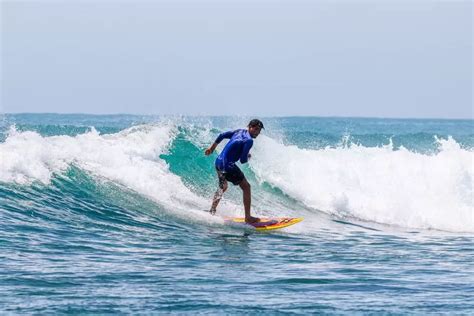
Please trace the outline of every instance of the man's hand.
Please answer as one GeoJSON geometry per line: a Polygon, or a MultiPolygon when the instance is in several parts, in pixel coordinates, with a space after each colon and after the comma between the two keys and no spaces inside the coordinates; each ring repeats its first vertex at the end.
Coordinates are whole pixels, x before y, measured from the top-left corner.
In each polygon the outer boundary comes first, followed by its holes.
{"type": "Polygon", "coordinates": [[[218,144],[217,143],[213,143],[209,148],[205,150],[205,155],[208,156],[213,153],[218,144]]]}

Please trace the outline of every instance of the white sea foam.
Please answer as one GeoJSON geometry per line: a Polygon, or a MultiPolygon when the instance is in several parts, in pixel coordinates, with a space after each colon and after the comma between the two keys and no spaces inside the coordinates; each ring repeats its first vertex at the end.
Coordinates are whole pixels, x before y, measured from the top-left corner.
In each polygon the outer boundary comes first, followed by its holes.
{"type": "Polygon", "coordinates": [[[319,150],[302,149],[295,146],[288,146],[262,135],[253,149],[253,157],[250,164],[259,179],[279,188],[292,197],[299,200],[309,207],[338,216],[347,216],[392,225],[415,228],[468,232],[474,232],[474,204],[473,197],[474,175],[474,152],[461,148],[454,139],[438,140],[439,152],[431,155],[416,153],[403,148],[395,151],[391,145],[375,148],[371,148],[355,145],[319,150]]]}
{"type": "Polygon", "coordinates": [[[168,165],[158,156],[168,149],[176,131],[174,126],[170,124],[162,125],[147,125],[132,127],[115,134],[101,135],[92,127],[90,132],[73,137],[69,136],[60,136],[44,137],[35,132],[19,132],[12,126],[5,142],[0,144],[0,181],[27,184],[37,180],[47,185],[55,173],[62,173],[72,164],[98,177],[107,179],[125,186],[150,198],[166,208],[175,212],[185,212],[189,216],[189,209],[199,209],[211,202],[194,194],[182,183],[181,178],[169,171],[168,165]]]}

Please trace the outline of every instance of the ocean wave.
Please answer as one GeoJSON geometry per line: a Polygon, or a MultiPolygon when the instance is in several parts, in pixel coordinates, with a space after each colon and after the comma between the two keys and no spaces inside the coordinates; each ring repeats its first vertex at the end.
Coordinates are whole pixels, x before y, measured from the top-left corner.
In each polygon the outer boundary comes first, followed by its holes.
{"type": "Polygon", "coordinates": [[[411,151],[403,147],[395,151],[392,144],[379,147],[365,147],[361,145],[353,144],[336,148],[328,148],[317,150],[303,149],[293,145],[285,145],[263,135],[255,149],[251,167],[259,179],[281,189],[285,193],[314,209],[321,210],[336,216],[349,217],[386,224],[420,229],[435,229],[462,232],[473,232],[474,228],[473,184],[474,178],[473,151],[464,149],[452,138],[436,139],[440,150],[435,154],[423,154],[411,151]]]}
{"type": "MultiPolygon", "coordinates": [[[[336,144],[322,148],[302,148],[262,134],[256,141],[252,150],[252,159],[242,168],[252,184],[254,209],[264,216],[311,216],[311,211],[316,213],[313,219],[307,218],[306,224],[321,219],[320,212],[325,212],[337,218],[347,218],[417,229],[433,229],[460,232],[474,232],[473,182],[474,178],[473,151],[464,147],[451,137],[443,138],[432,137],[438,149],[429,153],[420,153],[401,146],[394,146],[390,139],[388,145],[367,147],[351,141],[350,135],[345,135],[336,144]]],[[[202,150],[212,142],[219,131],[211,123],[201,124],[190,123],[183,120],[168,120],[160,123],[133,126],[112,134],[102,134],[92,126],[80,134],[48,136],[38,132],[11,127],[4,142],[0,142],[0,182],[27,185],[37,182],[47,186],[56,175],[65,173],[72,166],[91,174],[96,179],[106,179],[134,191],[155,202],[172,214],[192,220],[203,220],[198,211],[209,207],[216,184],[212,158],[203,156],[202,150]]],[[[239,188],[228,191],[220,206],[222,215],[242,215],[241,194],[239,188]]]]}
{"type": "Polygon", "coordinates": [[[190,191],[182,182],[180,178],[169,171],[168,166],[159,156],[167,150],[173,138],[174,129],[173,125],[151,125],[132,126],[115,134],[100,135],[93,127],[89,132],[75,136],[56,136],[44,137],[36,132],[29,131],[21,132],[12,127],[4,143],[0,143],[0,154],[2,161],[0,168],[0,182],[27,185],[36,182],[48,184],[54,175],[64,173],[69,167],[74,165],[98,178],[102,178],[113,181],[152,199],[168,209],[185,211],[191,207],[195,208],[200,204],[204,204],[204,200],[190,191]]]}

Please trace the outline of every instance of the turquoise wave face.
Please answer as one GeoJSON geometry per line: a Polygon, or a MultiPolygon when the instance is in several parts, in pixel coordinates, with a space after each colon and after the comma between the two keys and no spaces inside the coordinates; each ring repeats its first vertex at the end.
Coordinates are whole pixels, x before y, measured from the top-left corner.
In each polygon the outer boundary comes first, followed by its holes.
{"type": "MultiPolygon", "coordinates": [[[[131,116],[41,115],[5,115],[0,146],[0,308],[3,313],[205,313],[209,314],[306,313],[450,313],[467,314],[473,309],[474,255],[472,188],[472,121],[400,120],[318,118],[263,118],[266,130],[255,140],[251,161],[241,168],[251,184],[254,210],[258,216],[302,216],[306,220],[287,229],[264,234],[230,227],[200,210],[208,208],[217,185],[213,162],[217,153],[208,158],[202,154],[220,132],[245,126],[249,118],[166,118],[131,116]]],[[[242,215],[242,194],[238,187],[230,187],[217,214],[242,215]]]]}

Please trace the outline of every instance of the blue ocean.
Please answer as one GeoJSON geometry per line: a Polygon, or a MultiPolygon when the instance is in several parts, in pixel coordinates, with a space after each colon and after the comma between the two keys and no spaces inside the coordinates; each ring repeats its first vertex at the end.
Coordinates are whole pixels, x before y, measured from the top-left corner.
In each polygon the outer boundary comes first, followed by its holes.
{"type": "Polygon", "coordinates": [[[474,120],[464,120],[291,117],[259,117],[266,127],[254,142],[249,163],[240,167],[251,184],[253,215],[265,217],[304,217],[302,223],[266,233],[225,224],[221,216],[243,216],[241,188],[230,186],[218,208],[217,217],[206,213],[218,184],[213,162],[224,143],[209,157],[203,153],[220,132],[245,127],[252,117],[215,117],[55,114],[3,114],[0,118],[0,314],[278,314],[302,315],[313,314],[473,314],[474,304],[474,120]]]}

